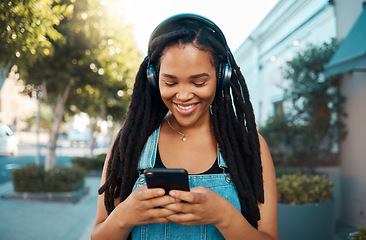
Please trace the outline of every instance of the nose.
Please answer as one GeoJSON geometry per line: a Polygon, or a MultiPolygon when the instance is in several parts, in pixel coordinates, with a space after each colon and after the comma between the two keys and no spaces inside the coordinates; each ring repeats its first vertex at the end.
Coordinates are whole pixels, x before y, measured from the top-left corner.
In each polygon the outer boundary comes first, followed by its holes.
{"type": "Polygon", "coordinates": [[[181,88],[176,94],[176,98],[181,101],[187,101],[193,98],[194,96],[194,94],[188,89],[190,88],[181,88]]]}

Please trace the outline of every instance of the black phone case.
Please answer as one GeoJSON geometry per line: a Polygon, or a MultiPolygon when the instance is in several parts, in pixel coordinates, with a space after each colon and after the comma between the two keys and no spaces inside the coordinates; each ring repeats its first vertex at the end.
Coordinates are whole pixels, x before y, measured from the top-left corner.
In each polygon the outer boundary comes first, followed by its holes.
{"type": "Polygon", "coordinates": [[[168,194],[170,190],[180,190],[189,191],[189,187],[188,174],[186,170],[184,169],[175,169],[155,168],[153,169],[148,169],[144,171],[146,181],[148,188],[162,188],[165,190],[165,194],[168,194]]]}

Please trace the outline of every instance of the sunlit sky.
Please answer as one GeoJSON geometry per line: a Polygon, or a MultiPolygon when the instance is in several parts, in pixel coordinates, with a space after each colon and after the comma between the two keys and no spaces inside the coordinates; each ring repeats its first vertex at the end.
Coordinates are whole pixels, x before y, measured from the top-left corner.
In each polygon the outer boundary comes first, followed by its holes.
{"type": "Polygon", "coordinates": [[[181,13],[193,13],[205,16],[217,24],[224,33],[227,39],[228,45],[233,53],[251,32],[261,21],[278,1],[278,0],[213,0],[183,0],[179,1],[171,0],[119,0],[117,5],[114,5],[115,9],[122,9],[122,13],[126,16],[126,23],[133,25],[134,31],[135,41],[142,54],[146,54],[148,41],[150,34],[158,24],[170,16],[181,13]]]}

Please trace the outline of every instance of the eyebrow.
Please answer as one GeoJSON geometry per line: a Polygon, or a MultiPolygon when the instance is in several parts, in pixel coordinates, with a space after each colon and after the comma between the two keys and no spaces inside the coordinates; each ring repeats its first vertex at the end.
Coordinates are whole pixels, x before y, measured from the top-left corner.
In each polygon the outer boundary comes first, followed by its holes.
{"type": "Polygon", "coordinates": [[[210,76],[206,73],[200,73],[202,74],[197,74],[190,77],[191,78],[195,79],[203,77],[205,77],[210,76]]]}
{"type": "MultiPolygon", "coordinates": [[[[191,79],[197,79],[203,77],[210,76],[206,73],[202,73],[198,74],[190,76],[191,79]]],[[[176,76],[170,74],[164,73],[160,74],[164,77],[172,79],[176,79],[176,76]]]]}
{"type": "Polygon", "coordinates": [[[174,79],[176,79],[176,77],[172,75],[165,73],[160,74],[164,77],[174,79]]]}

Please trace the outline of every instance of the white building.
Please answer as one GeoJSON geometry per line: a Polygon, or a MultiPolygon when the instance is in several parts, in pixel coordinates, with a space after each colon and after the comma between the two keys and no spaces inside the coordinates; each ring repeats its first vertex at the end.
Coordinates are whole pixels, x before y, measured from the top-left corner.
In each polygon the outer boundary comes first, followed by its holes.
{"type": "Polygon", "coordinates": [[[346,112],[350,115],[345,121],[347,125],[348,135],[346,140],[341,144],[341,165],[331,170],[336,183],[336,218],[353,226],[366,226],[366,173],[366,159],[363,151],[366,147],[366,27],[366,12],[364,0],[280,0],[257,27],[234,53],[238,64],[241,68],[246,79],[258,124],[263,124],[267,118],[283,108],[283,89],[284,85],[283,72],[287,60],[291,60],[296,52],[300,51],[310,44],[319,46],[324,42],[329,42],[333,37],[339,40],[360,38],[359,42],[346,43],[350,46],[359,45],[358,55],[344,58],[344,52],[353,51],[352,47],[345,47],[341,50],[343,43],[336,54],[341,56],[331,60],[330,64],[326,70],[327,75],[341,74],[342,82],[342,93],[347,97],[346,112]],[[359,35],[349,37],[350,30],[361,21],[359,29],[355,30],[359,35]]]}
{"type": "Polygon", "coordinates": [[[247,82],[258,124],[263,124],[266,119],[277,111],[281,111],[283,96],[283,70],[286,65],[286,61],[292,59],[294,54],[304,48],[309,44],[320,44],[336,36],[336,23],[333,6],[326,0],[297,1],[295,0],[280,0],[237,50],[234,54],[247,82]]]}
{"type": "Polygon", "coordinates": [[[344,119],[348,130],[348,135],[345,141],[341,145],[341,162],[340,166],[341,178],[341,218],[355,226],[366,226],[366,160],[364,152],[366,148],[366,44],[366,1],[363,1],[363,8],[360,7],[361,3],[355,0],[349,1],[336,1],[335,11],[337,22],[337,37],[344,40],[335,54],[330,61],[325,67],[325,76],[338,75],[341,79],[341,91],[347,100],[345,105],[348,117],[344,119]]]}

